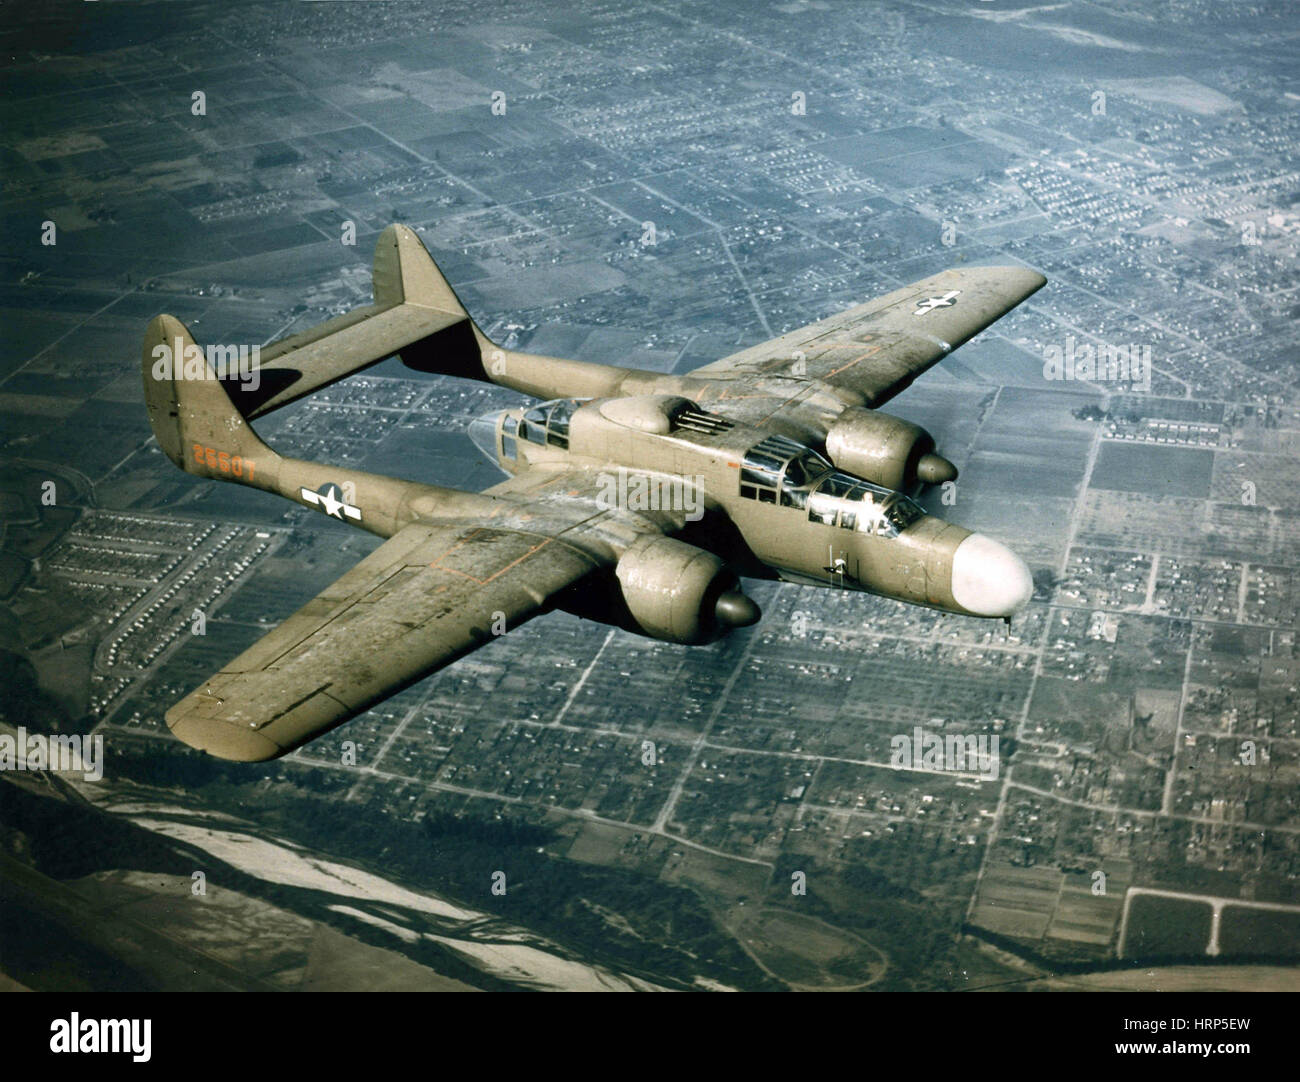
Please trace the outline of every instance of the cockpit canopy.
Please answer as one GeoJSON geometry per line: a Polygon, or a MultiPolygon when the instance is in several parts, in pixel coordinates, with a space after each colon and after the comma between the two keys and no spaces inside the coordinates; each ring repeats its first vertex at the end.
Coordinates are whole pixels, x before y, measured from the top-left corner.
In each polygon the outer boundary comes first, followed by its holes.
{"type": "Polygon", "coordinates": [[[519,438],[538,445],[548,445],[568,450],[569,441],[569,426],[572,415],[582,404],[584,400],[567,398],[548,401],[527,410],[518,422],[512,417],[506,417],[502,435],[513,438],[517,422],[519,438]]]}
{"type": "Polygon", "coordinates": [[[836,470],[820,455],[805,446],[783,436],[772,435],[759,442],[743,456],[740,473],[740,495],[745,498],[808,510],[809,520],[880,536],[895,536],[926,514],[921,507],[904,495],[836,470]]]}
{"type": "Polygon", "coordinates": [[[820,480],[809,494],[807,504],[810,520],[885,537],[895,536],[926,515],[922,507],[906,496],[840,472],[835,471],[820,480]]]}

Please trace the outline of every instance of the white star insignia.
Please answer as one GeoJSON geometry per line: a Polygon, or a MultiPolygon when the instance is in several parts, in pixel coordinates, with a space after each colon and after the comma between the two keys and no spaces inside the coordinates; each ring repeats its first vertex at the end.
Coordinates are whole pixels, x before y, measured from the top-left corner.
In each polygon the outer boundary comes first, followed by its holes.
{"type": "Polygon", "coordinates": [[[360,508],[351,505],[340,498],[340,490],[336,484],[326,484],[320,491],[314,491],[302,486],[300,490],[300,497],[309,504],[317,507],[330,516],[341,520],[345,517],[359,521],[363,517],[360,508]]]}
{"type": "Polygon", "coordinates": [[[955,298],[960,294],[962,290],[952,290],[939,297],[931,297],[918,303],[917,307],[913,314],[915,316],[921,316],[937,308],[954,306],[956,302],[955,298]]]}

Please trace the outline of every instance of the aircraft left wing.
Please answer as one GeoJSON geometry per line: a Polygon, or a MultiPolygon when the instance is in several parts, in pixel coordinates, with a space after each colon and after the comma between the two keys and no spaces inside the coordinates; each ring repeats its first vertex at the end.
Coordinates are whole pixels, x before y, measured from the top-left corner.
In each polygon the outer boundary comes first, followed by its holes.
{"type": "Polygon", "coordinates": [[[899,289],[887,295],[696,369],[689,376],[722,380],[764,376],[816,379],[863,395],[865,406],[875,408],[902,391],[918,376],[1038,290],[1047,281],[1041,274],[1021,266],[954,268],[899,289]]]}
{"type": "Polygon", "coordinates": [[[547,608],[549,598],[594,570],[601,562],[591,554],[552,535],[473,522],[408,524],[323,592],[167,712],[166,723],[178,739],[221,758],[256,762],[281,756],[492,639],[503,628],[513,628],[547,608]]]}

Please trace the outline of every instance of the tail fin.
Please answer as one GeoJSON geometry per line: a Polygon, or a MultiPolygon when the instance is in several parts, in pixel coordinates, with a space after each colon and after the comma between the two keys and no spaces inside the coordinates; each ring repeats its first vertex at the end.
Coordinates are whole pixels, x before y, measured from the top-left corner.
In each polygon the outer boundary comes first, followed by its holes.
{"type": "Polygon", "coordinates": [[[446,504],[471,498],[458,491],[279,455],[259,438],[235,405],[225,383],[217,377],[226,354],[218,347],[199,348],[183,323],[169,315],[159,315],[148,326],[143,348],[142,369],[146,406],[154,434],[167,457],[185,472],[203,477],[240,483],[265,490],[386,538],[415,519],[446,504]]]}
{"type": "MultiPolygon", "coordinates": [[[[376,246],[373,277],[375,306],[401,305],[433,310],[451,321],[448,326],[400,351],[401,362],[412,369],[499,384],[541,398],[572,396],[591,397],[614,393],[621,379],[633,370],[593,363],[529,354],[502,348],[492,341],[469,315],[416,233],[404,225],[392,224],[383,231],[376,246]]],[[[652,380],[659,378],[657,373],[644,373],[652,380]]]]}
{"type": "Polygon", "coordinates": [[[393,224],[384,229],[377,241],[373,264],[373,290],[375,306],[383,308],[404,304],[436,309],[463,319],[468,319],[468,313],[438,268],[417,234],[408,227],[400,224],[393,224]]]}
{"type": "Polygon", "coordinates": [[[183,323],[165,313],[152,320],[147,328],[142,354],[142,372],[146,405],[154,435],[168,458],[185,472],[273,489],[280,457],[258,438],[232,401],[205,354],[183,323]]]}
{"type": "Polygon", "coordinates": [[[393,224],[383,230],[376,245],[373,267],[373,293],[376,307],[383,309],[399,306],[431,311],[444,321],[434,332],[400,350],[401,361],[412,369],[486,381],[490,379],[483,357],[495,347],[476,325],[415,232],[402,224],[393,224]]]}

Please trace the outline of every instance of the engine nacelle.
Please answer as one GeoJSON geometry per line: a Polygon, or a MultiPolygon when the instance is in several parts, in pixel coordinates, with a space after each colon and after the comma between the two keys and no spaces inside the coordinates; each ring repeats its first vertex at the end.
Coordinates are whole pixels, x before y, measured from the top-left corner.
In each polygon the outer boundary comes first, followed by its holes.
{"type": "Polygon", "coordinates": [[[891,489],[908,491],[918,483],[937,484],[956,479],[958,470],[950,461],[935,452],[935,439],[924,429],[910,422],[873,410],[851,407],[842,412],[828,430],[826,441],[827,454],[836,467],[874,483],[891,489]]]}
{"type": "Polygon", "coordinates": [[[714,641],[735,627],[750,626],[760,618],[758,606],[739,589],[738,579],[716,555],[672,538],[655,536],[640,539],[623,554],[614,571],[633,629],[659,640],[692,645],[714,641]]]}

